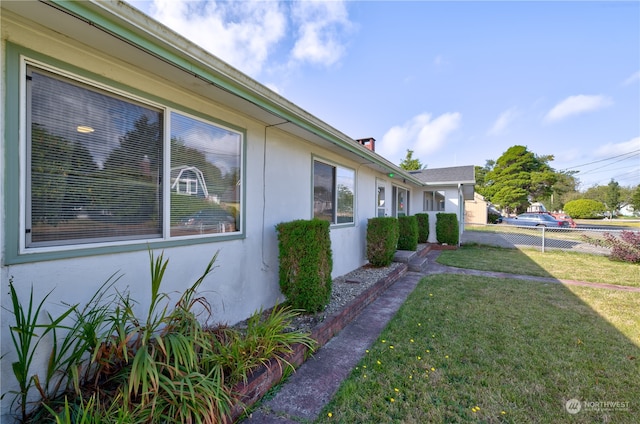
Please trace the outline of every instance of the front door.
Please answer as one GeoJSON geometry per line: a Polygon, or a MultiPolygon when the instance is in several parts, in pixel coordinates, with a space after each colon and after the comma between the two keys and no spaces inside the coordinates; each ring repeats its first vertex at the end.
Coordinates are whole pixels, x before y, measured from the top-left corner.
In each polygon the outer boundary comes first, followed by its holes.
{"type": "Polygon", "coordinates": [[[397,217],[406,216],[408,213],[408,190],[403,188],[393,186],[393,195],[394,199],[393,206],[393,216],[397,217]]]}

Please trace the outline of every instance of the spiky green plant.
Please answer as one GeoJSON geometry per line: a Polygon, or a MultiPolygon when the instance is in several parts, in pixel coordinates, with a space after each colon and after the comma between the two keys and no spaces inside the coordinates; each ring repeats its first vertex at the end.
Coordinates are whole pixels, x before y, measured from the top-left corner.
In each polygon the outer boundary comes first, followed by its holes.
{"type": "Polygon", "coordinates": [[[12,392],[15,396],[11,406],[18,402],[19,413],[24,422],[27,417],[27,400],[30,390],[36,383],[40,386],[38,375],[32,375],[31,366],[33,362],[34,356],[43,337],[60,325],[75,309],[77,305],[71,306],[56,318],[49,317],[51,322],[47,324],[39,324],[38,322],[41,310],[51,292],[47,293],[38,304],[34,304],[33,293],[33,287],[31,287],[28,303],[25,309],[16,292],[12,279],[9,280],[9,287],[13,310],[11,311],[15,320],[15,325],[10,326],[10,334],[18,359],[12,363],[12,370],[20,390],[12,392]]]}

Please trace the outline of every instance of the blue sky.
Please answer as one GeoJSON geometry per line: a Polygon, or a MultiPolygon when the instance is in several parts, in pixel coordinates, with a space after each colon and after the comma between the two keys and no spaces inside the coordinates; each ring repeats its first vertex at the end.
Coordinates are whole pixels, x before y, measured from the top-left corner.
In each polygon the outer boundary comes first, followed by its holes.
{"type": "Polygon", "coordinates": [[[539,155],[555,155],[551,166],[557,170],[576,170],[583,190],[597,184],[605,185],[613,178],[623,186],[635,186],[640,183],[640,1],[586,2],[536,2],[332,1],[310,2],[245,1],[227,2],[170,0],[130,1],[133,5],[352,138],[375,137],[376,151],[398,165],[410,148],[428,169],[461,165],[484,165],[487,159],[495,160],[512,145],[520,144],[539,155]]]}

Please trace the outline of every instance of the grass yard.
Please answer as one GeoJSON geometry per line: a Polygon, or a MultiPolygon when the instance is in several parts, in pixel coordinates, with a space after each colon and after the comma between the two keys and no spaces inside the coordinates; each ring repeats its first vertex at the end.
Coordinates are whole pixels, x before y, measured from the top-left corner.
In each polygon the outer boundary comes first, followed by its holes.
{"type": "Polygon", "coordinates": [[[471,245],[463,247],[454,251],[442,251],[436,262],[446,265],[479,270],[502,272],[594,282],[640,287],[640,265],[613,261],[603,256],[555,250],[550,250],[543,253],[535,249],[513,249],[471,245]]]}
{"type": "MultiPolygon", "coordinates": [[[[636,423],[640,410],[640,293],[634,293],[557,284],[448,274],[440,274],[423,279],[318,419],[319,423],[442,423],[447,422],[524,423],[593,422],[636,423]],[[573,399],[580,401],[581,411],[571,415],[564,406],[573,399]]],[[[604,276],[621,272],[606,259],[600,266],[610,269],[604,276]]],[[[510,255],[502,261],[517,269],[510,255]]],[[[547,271],[548,273],[571,272],[568,268],[547,271]]],[[[447,253],[468,255],[464,249],[447,253]]],[[[536,262],[527,253],[523,261],[536,262]]],[[[503,250],[497,249],[493,255],[504,255],[503,250]]],[[[547,265],[538,263],[538,268],[543,269],[547,265]]]]}

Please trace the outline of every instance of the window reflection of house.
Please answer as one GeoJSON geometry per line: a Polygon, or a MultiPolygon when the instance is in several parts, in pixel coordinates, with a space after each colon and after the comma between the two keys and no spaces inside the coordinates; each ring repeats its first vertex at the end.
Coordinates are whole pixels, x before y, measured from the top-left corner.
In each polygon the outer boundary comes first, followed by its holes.
{"type": "Polygon", "coordinates": [[[171,169],[171,190],[179,194],[194,195],[205,198],[209,198],[209,193],[205,181],[203,173],[195,166],[179,166],[171,169]]]}

